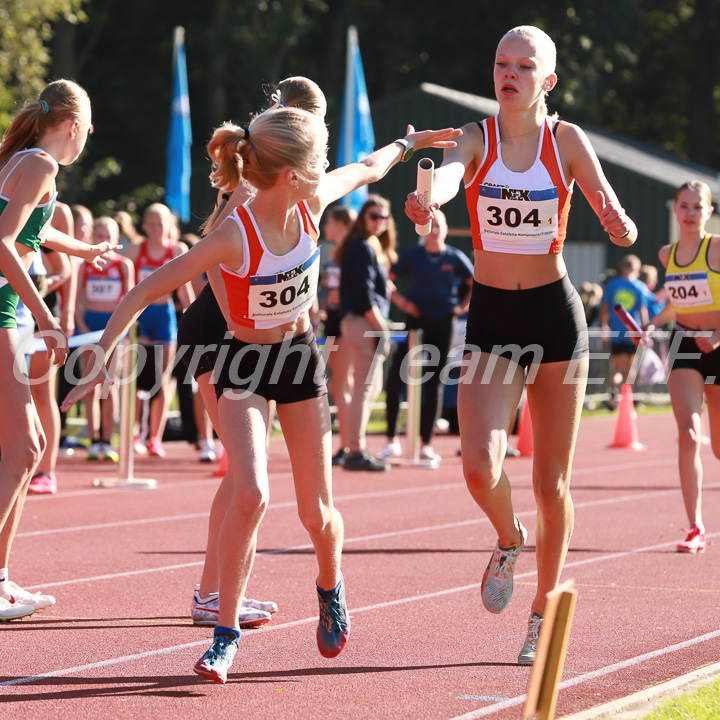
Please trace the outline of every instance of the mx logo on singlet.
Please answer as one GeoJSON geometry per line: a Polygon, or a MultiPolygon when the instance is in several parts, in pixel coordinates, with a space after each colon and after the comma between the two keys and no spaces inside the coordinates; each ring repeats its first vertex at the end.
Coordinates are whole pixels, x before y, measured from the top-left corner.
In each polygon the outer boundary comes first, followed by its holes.
{"type": "Polygon", "coordinates": [[[501,199],[505,200],[518,201],[530,201],[530,190],[506,188],[502,188],[501,193],[501,199]]]}

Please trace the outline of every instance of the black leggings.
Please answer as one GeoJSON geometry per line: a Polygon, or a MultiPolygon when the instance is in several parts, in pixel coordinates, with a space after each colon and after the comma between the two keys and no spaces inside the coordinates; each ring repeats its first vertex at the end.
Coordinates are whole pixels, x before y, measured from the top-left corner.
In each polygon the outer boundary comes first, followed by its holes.
{"type": "MultiPolygon", "coordinates": [[[[421,411],[420,433],[423,444],[430,444],[433,430],[442,409],[442,398],[445,386],[440,382],[440,375],[446,363],[457,321],[453,314],[437,320],[407,317],[407,329],[421,329],[423,333],[422,342],[424,346],[434,346],[440,353],[430,355],[431,364],[422,366],[422,375],[430,375],[422,385],[423,401],[421,411]]],[[[387,437],[395,437],[402,388],[405,383],[401,371],[403,362],[408,352],[408,342],[404,341],[395,348],[386,381],[386,399],[387,437]]]]}

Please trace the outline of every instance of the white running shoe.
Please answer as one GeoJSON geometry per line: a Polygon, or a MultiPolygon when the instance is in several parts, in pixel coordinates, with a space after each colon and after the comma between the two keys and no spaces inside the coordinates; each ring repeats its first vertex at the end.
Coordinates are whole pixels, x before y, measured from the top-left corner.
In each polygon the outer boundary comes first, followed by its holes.
{"type": "Polygon", "coordinates": [[[199,458],[200,462],[207,463],[211,463],[216,461],[217,457],[214,445],[211,445],[207,440],[203,442],[199,458]]]}
{"type": "Polygon", "coordinates": [[[260,601],[253,599],[251,599],[244,597],[241,605],[245,608],[249,608],[263,611],[272,614],[278,612],[278,606],[275,602],[267,601],[260,601]]]}
{"type": "Polygon", "coordinates": [[[527,541],[527,530],[516,517],[516,525],[521,535],[521,544],[507,548],[501,548],[498,542],[482,579],[482,601],[486,609],[493,613],[500,613],[505,610],[513,594],[513,576],[515,564],[527,541]]]}
{"type": "Polygon", "coordinates": [[[380,460],[385,460],[402,457],[402,447],[398,441],[391,441],[386,443],[385,447],[381,451],[377,453],[376,458],[380,460]]]}
{"type": "Polygon", "coordinates": [[[422,445],[419,452],[419,458],[425,460],[434,460],[438,461],[442,458],[434,451],[430,445],[422,445]]]}
{"type": "Polygon", "coordinates": [[[35,612],[35,608],[29,605],[15,603],[14,605],[4,598],[0,597],[0,622],[4,622],[29,616],[35,612]]]}
{"type": "Polygon", "coordinates": [[[0,592],[0,598],[4,598],[11,605],[26,605],[31,607],[35,610],[47,608],[55,604],[57,600],[52,596],[39,593],[31,593],[23,589],[15,583],[11,581],[9,583],[11,590],[7,593],[0,592]]]}
{"type": "MultiPolygon", "coordinates": [[[[196,589],[191,605],[191,615],[194,625],[203,626],[214,626],[218,624],[219,606],[219,593],[211,593],[207,599],[202,599],[196,589]]],[[[240,628],[251,628],[266,624],[272,619],[270,613],[259,609],[241,606],[238,616],[238,623],[240,628]]]]}

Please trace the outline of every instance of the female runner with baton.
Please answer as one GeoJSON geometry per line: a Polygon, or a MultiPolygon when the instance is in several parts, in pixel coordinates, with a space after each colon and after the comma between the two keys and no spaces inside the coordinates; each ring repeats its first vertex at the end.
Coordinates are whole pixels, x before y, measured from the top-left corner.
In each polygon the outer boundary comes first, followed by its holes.
{"type": "Polygon", "coordinates": [[[389,144],[359,162],[326,174],[327,129],[322,118],[299,109],[279,107],[256,116],[246,129],[226,124],[214,132],[216,174],[229,178],[226,187],[236,187],[245,179],[257,193],[186,253],[164,265],[128,293],[111,317],[95,356],[96,364],[64,402],[67,408],[108,376],[104,364],[121,336],[149,302],[221,263],[230,316],[227,360],[215,371],[219,423],[235,488],[221,528],[219,544],[219,615],[212,645],[194,667],[196,674],[224,684],[239,642],[238,614],[254,558],[258,528],[268,504],[269,492],[265,441],[269,400],[274,399],[291,459],[299,514],[315,548],[319,571],[316,582],[320,611],[316,642],[324,657],[336,657],[345,647],[350,629],[340,564],[343,534],[342,518],[333,505],[331,482],[331,425],[323,367],[307,312],[316,295],[319,259],[317,222],[325,207],[358,187],[378,180],[400,160],[409,143],[417,147],[451,147],[460,130],[410,132],[401,142],[389,144]]]}
{"type": "Polygon", "coordinates": [[[550,37],[536,27],[522,26],[509,31],[498,44],[494,69],[494,88],[500,108],[498,116],[465,126],[456,147],[445,152],[443,163],[435,172],[433,201],[429,210],[424,212],[414,192],[407,197],[406,213],[414,223],[424,224],[432,217],[432,210],[454,198],[461,180],[465,186],[475,251],[474,281],[468,318],[464,375],[459,386],[458,404],[464,474],[470,492],[498,533],[498,541],[483,579],[482,600],[489,612],[499,613],[506,609],[512,595],[514,565],[527,540],[527,532],[513,512],[510,483],[502,466],[511,416],[518,405],[529,366],[528,393],[534,432],[533,486],[537,504],[536,549],[538,572],[537,590],[531,605],[526,639],[518,658],[520,665],[533,663],[547,593],[558,584],[573,527],[573,507],[569,489],[572,459],[585,390],[588,365],[587,327],[581,300],[570,282],[562,256],[571,197],[576,180],[614,244],[629,246],[636,240],[637,229],[621,207],[584,132],[575,125],[548,116],[545,98],[558,82],[555,72],[556,48],[550,37]]]}

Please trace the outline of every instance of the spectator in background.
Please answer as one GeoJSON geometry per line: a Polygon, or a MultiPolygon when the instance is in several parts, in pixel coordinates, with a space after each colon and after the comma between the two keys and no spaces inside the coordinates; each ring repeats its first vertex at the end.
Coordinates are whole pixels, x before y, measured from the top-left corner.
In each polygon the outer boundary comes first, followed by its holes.
{"type": "Polygon", "coordinates": [[[138,233],[134,225],[131,215],[127,211],[121,210],[116,212],[114,218],[118,225],[120,230],[119,244],[121,245],[120,253],[125,254],[128,248],[132,245],[139,245],[143,240],[142,234],[138,233]]]}
{"type": "Polygon", "coordinates": [[[661,312],[668,302],[667,292],[664,288],[657,292],[655,291],[658,281],[658,271],[656,267],[652,265],[642,265],[638,277],[639,280],[646,285],[648,291],[647,296],[647,305],[649,318],[653,318],[661,312]]]}
{"type": "Polygon", "coordinates": [[[357,214],[354,210],[339,206],[327,211],[323,227],[323,239],[333,245],[328,254],[328,261],[322,269],[321,288],[321,316],[323,323],[322,331],[327,345],[333,344],[336,348],[325,354],[329,376],[328,386],[333,402],[337,408],[337,416],[339,424],[340,447],[332,458],[333,465],[342,465],[348,452],[346,412],[352,393],[351,379],[337,369],[339,365],[347,368],[347,363],[340,362],[337,357],[345,350],[341,340],[341,323],[343,312],[340,296],[341,268],[335,257],[337,248],[344,239],[357,218],[357,214]]]}
{"type": "MultiPolygon", "coordinates": [[[[113,251],[104,266],[99,269],[84,261],[80,268],[76,304],[76,326],[81,334],[104,330],[112,311],[134,284],[134,268],[131,260],[113,251]]],[[[115,421],[115,413],[119,406],[118,385],[112,385],[107,396],[101,403],[99,386],[86,397],[85,403],[88,433],[90,444],[87,455],[87,460],[107,460],[118,463],[119,457],[111,442],[115,421]]],[[[93,245],[105,242],[117,244],[119,235],[119,228],[115,220],[109,217],[101,217],[95,220],[92,238],[93,245]]]]}
{"type": "MultiPolygon", "coordinates": [[[[77,291],[78,271],[82,262],[80,258],[70,257],[72,274],[59,290],[61,311],[60,324],[67,336],[71,338],[75,333],[75,306],[77,291]]],[[[70,207],[71,215],[71,234],[78,240],[91,246],[94,219],[91,211],[83,205],[75,204],[70,207]]],[[[73,453],[75,448],[83,446],[78,437],[66,435],[66,414],[61,411],[60,416],[61,437],[60,444],[69,454],[73,453]]],[[[73,386],[68,379],[65,372],[59,372],[57,387],[58,405],[60,405],[73,386]]],[[[68,363],[71,368],[77,366],[81,348],[71,349],[68,363]]]]}
{"type": "Polygon", "coordinates": [[[648,321],[647,298],[647,288],[638,278],[641,262],[637,255],[627,254],[621,261],[617,269],[617,276],[608,282],[605,288],[601,311],[601,328],[611,341],[610,374],[611,387],[610,398],[607,404],[610,409],[616,409],[621,385],[626,381],[636,350],[636,346],[620,318],[614,310],[615,305],[619,304],[634,318],[638,325],[646,325],[648,321]]]}
{"type": "MultiPolygon", "coordinates": [[[[403,253],[391,269],[390,279],[407,278],[407,290],[405,298],[397,291],[392,294],[392,300],[406,315],[406,329],[422,329],[422,343],[430,359],[423,364],[422,375],[427,378],[423,384],[424,401],[421,410],[420,433],[421,441],[420,458],[426,460],[440,459],[431,446],[433,430],[441,412],[444,387],[440,379],[456,331],[457,317],[466,314],[469,305],[473,274],[473,265],[464,253],[445,243],[448,227],[445,215],[439,209],[435,211],[430,234],[420,240],[419,244],[403,253]]],[[[408,344],[407,340],[395,348],[386,384],[387,444],[377,456],[384,461],[402,456],[402,448],[397,437],[397,423],[402,387],[406,380],[408,344]]],[[[421,358],[417,357],[411,360],[416,362],[421,358]]]]}
{"type": "MultiPolygon", "coordinates": [[[[138,320],[138,338],[141,343],[162,346],[162,359],[161,368],[155,368],[163,374],[160,386],[150,405],[149,436],[147,442],[147,452],[151,455],[161,457],[166,455],[161,442],[171,398],[170,386],[171,374],[165,372],[172,364],[175,356],[177,337],[177,322],[172,296],[167,294],[144,309],[138,320]]],[[[171,260],[187,251],[185,246],[171,239],[176,232],[177,224],[169,208],[161,203],[154,203],[145,210],[143,226],[146,236],[142,243],[130,246],[125,254],[135,264],[135,284],[139,284],[143,279],[171,260]]],[[[190,284],[178,287],[178,295],[183,308],[187,308],[194,298],[190,284]]],[[[141,451],[140,439],[136,438],[136,450],[141,451]]]]}
{"type": "Polygon", "coordinates": [[[339,419],[345,433],[348,450],[342,466],[349,471],[386,471],[389,466],[370,455],[366,445],[366,430],[372,407],[382,388],[383,361],[388,352],[390,337],[388,322],[392,285],[389,279],[389,267],[397,260],[395,224],[391,214],[389,201],[377,195],[369,195],[355,222],[336,251],[336,261],[341,267],[340,297],[344,315],[341,321],[342,351],[334,363],[335,371],[344,377],[348,388],[352,387],[344,418],[339,419]]]}

